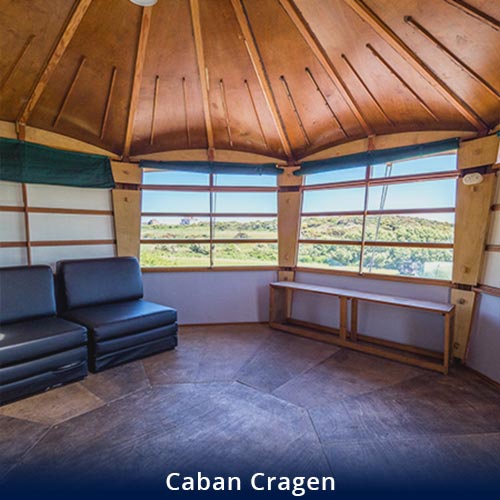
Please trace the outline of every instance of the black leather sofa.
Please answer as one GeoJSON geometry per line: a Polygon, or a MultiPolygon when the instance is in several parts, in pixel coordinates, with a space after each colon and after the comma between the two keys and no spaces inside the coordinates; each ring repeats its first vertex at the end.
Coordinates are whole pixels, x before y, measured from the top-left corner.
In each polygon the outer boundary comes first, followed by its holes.
{"type": "Polygon", "coordinates": [[[53,274],[49,266],[14,267],[0,268],[0,405],[57,386],[84,378],[87,374],[87,329],[67,320],[56,317],[56,306],[53,274]]]}
{"type": "Polygon", "coordinates": [[[57,264],[57,278],[60,300],[60,316],[87,327],[89,332],[88,346],[89,369],[95,372],[155,353],[174,348],[177,344],[177,310],[143,300],[142,276],[138,260],[132,257],[119,257],[115,258],[62,261],[57,264]]]}

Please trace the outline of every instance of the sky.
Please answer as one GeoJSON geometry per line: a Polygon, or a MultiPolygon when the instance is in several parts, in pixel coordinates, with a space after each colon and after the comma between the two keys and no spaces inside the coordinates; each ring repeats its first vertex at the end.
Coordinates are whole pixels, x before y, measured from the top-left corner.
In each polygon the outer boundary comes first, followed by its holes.
{"type": "MultiPolygon", "coordinates": [[[[455,178],[390,185],[388,189],[384,209],[439,208],[455,206],[456,184],[455,178]]],[[[210,193],[199,192],[153,191],[144,190],[143,195],[143,212],[173,212],[177,213],[196,212],[210,213],[210,193]]],[[[347,188],[304,191],[303,212],[346,211],[363,209],[364,199],[364,188],[347,188]]],[[[215,212],[225,213],[272,213],[277,211],[277,194],[264,192],[250,193],[238,193],[216,193],[214,198],[215,212]]],[[[456,169],[456,154],[443,155],[394,163],[390,176],[449,171],[456,169]]],[[[209,179],[208,174],[162,171],[162,172],[145,172],[144,183],[157,184],[208,185],[209,179]]],[[[215,177],[215,184],[221,186],[275,186],[276,178],[272,176],[257,176],[227,175],[215,177]]],[[[363,179],[365,175],[364,167],[307,176],[305,185],[363,179]]],[[[369,190],[368,209],[381,209],[382,186],[372,186],[369,190]]],[[[386,176],[386,165],[374,165],[372,169],[372,177],[378,178],[386,176]]],[[[453,221],[453,214],[426,214],[424,218],[453,221]]]]}

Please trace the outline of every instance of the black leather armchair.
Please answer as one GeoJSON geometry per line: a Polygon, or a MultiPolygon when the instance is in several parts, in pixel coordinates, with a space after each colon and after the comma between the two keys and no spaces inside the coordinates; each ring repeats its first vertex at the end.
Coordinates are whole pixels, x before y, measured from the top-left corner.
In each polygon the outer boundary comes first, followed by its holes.
{"type": "Polygon", "coordinates": [[[86,326],[89,331],[89,369],[95,372],[158,352],[174,348],[177,344],[177,310],[143,300],[142,276],[137,259],[129,257],[116,258],[62,261],[57,264],[57,278],[60,291],[61,316],[69,320],[86,326]]]}
{"type": "Polygon", "coordinates": [[[56,316],[56,307],[53,274],[49,266],[14,267],[0,268],[0,405],[53,387],[84,378],[87,374],[87,332],[86,328],[56,316]]]}

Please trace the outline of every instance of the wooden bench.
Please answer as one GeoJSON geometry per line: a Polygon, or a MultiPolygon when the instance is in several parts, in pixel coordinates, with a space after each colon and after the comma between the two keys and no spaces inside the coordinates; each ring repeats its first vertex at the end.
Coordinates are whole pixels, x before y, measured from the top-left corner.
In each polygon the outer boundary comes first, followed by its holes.
{"type": "Polygon", "coordinates": [[[452,327],[455,306],[451,304],[427,301],[373,293],[293,282],[275,282],[270,284],[270,326],[276,329],[372,354],[447,374],[449,369],[451,346],[452,327]],[[431,312],[444,316],[444,346],[443,353],[360,334],[358,330],[358,305],[360,301],[370,302],[431,312]],[[339,298],[340,310],[340,324],[338,329],[298,320],[291,318],[293,295],[295,291],[331,296],[339,298]],[[348,326],[348,309],[349,301],[351,306],[350,328],[348,326]]]}

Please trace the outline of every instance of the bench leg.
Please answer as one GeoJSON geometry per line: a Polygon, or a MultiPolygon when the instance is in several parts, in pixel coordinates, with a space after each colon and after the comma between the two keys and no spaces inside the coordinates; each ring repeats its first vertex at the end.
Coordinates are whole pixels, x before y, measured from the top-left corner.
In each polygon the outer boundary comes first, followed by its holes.
{"type": "Polygon", "coordinates": [[[443,359],[444,373],[448,375],[450,361],[451,351],[452,327],[453,313],[446,313],[444,316],[445,323],[444,330],[444,344],[443,359]]]}
{"type": "Polygon", "coordinates": [[[357,341],[358,339],[357,334],[358,336],[358,299],[352,299],[351,302],[351,322],[350,337],[352,341],[357,341]]]}
{"type": "Polygon", "coordinates": [[[272,323],[281,323],[285,322],[286,318],[287,310],[287,294],[285,288],[275,287],[270,287],[270,316],[269,321],[272,323]]]}
{"type": "Polygon", "coordinates": [[[339,330],[340,334],[340,338],[342,341],[346,341],[347,337],[347,298],[342,296],[341,298],[340,296],[340,328],[339,330]]]}
{"type": "Polygon", "coordinates": [[[293,294],[293,290],[291,289],[286,289],[286,304],[285,315],[285,319],[287,319],[291,318],[292,314],[293,294]]]}

